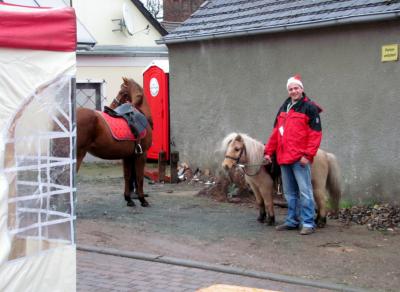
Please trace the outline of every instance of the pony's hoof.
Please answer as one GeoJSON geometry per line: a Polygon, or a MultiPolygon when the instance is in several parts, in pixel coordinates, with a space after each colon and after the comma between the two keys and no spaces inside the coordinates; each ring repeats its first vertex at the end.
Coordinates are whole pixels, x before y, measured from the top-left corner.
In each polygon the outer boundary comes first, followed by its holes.
{"type": "Polygon", "coordinates": [[[141,202],[141,206],[144,207],[149,207],[149,203],[144,199],[139,198],[140,202],[141,202]]]}
{"type": "Polygon", "coordinates": [[[275,224],[275,217],[273,216],[269,217],[268,217],[267,221],[267,225],[270,226],[274,226],[275,224]]]}
{"type": "Polygon", "coordinates": [[[257,218],[257,221],[261,223],[265,223],[265,219],[267,218],[267,214],[263,211],[260,211],[260,212],[257,218]]]}
{"type": "Polygon", "coordinates": [[[265,216],[260,215],[257,219],[258,222],[261,223],[265,223],[266,216],[264,215],[265,216]]]}
{"type": "Polygon", "coordinates": [[[316,224],[318,228],[324,228],[326,226],[327,222],[327,218],[325,217],[319,217],[318,219],[317,217],[316,224]]]}
{"type": "Polygon", "coordinates": [[[128,196],[124,195],[124,198],[127,203],[127,206],[131,207],[135,206],[135,204],[130,196],[128,196]]]}

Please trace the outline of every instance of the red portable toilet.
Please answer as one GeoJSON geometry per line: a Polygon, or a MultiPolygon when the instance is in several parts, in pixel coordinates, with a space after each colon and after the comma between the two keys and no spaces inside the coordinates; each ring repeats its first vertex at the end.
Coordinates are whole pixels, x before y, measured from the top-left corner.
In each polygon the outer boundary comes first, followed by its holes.
{"type": "Polygon", "coordinates": [[[151,148],[149,149],[147,157],[151,159],[158,159],[159,151],[165,151],[167,160],[169,160],[170,151],[169,130],[169,85],[168,87],[169,79],[169,64],[168,60],[155,60],[143,71],[143,82],[145,95],[150,106],[154,124],[153,133],[153,140],[151,148]]]}

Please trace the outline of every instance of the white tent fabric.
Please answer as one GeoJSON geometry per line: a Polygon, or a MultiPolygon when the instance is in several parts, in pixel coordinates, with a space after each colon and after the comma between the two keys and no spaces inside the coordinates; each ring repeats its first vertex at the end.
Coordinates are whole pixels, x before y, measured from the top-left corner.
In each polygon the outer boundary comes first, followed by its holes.
{"type": "Polygon", "coordinates": [[[0,27],[0,291],[76,291],[76,281],[75,212],[74,207],[76,190],[74,181],[75,167],[74,149],[76,134],[74,119],[74,111],[72,79],[75,75],[76,57],[71,45],[76,41],[75,23],[74,13],[69,9],[66,14],[55,9],[38,9],[0,4],[0,23],[6,27],[0,27]],[[51,36],[47,37],[45,29],[41,29],[40,23],[45,23],[47,29],[53,21],[48,15],[53,15],[53,20],[58,20],[60,15],[68,21],[55,22],[56,27],[50,29],[61,33],[60,38],[74,39],[67,45],[57,43],[51,36]],[[32,43],[25,39],[31,28],[29,24],[30,20],[39,22],[38,32],[32,32],[32,43]],[[14,29],[14,38],[10,42],[6,32],[14,29]],[[16,22],[2,21],[6,16],[16,22]],[[63,36],[64,23],[68,34],[63,36]]]}

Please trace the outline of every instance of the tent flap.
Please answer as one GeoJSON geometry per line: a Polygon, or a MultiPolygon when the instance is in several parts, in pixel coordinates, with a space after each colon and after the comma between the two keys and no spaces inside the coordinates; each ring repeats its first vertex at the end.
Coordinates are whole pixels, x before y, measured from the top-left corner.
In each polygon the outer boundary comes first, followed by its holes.
{"type": "Polygon", "coordinates": [[[56,51],[75,51],[76,47],[76,20],[74,9],[69,7],[58,9],[30,8],[28,12],[25,7],[16,6],[10,5],[0,4],[1,13],[0,22],[0,47],[17,48],[56,51]]]}

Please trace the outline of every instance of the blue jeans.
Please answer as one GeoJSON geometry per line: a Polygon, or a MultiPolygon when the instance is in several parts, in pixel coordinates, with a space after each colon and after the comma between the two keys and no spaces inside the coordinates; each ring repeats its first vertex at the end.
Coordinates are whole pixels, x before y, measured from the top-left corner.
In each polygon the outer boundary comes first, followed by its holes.
{"type": "Polygon", "coordinates": [[[315,205],[311,180],[311,171],[310,164],[303,166],[298,162],[287,165],[281,165],[282,181],[283,189],[288,206],[288,212],[285,224],[292,227],[299,226],[315,228],[314,215],[315,217],[315,205]]]}

